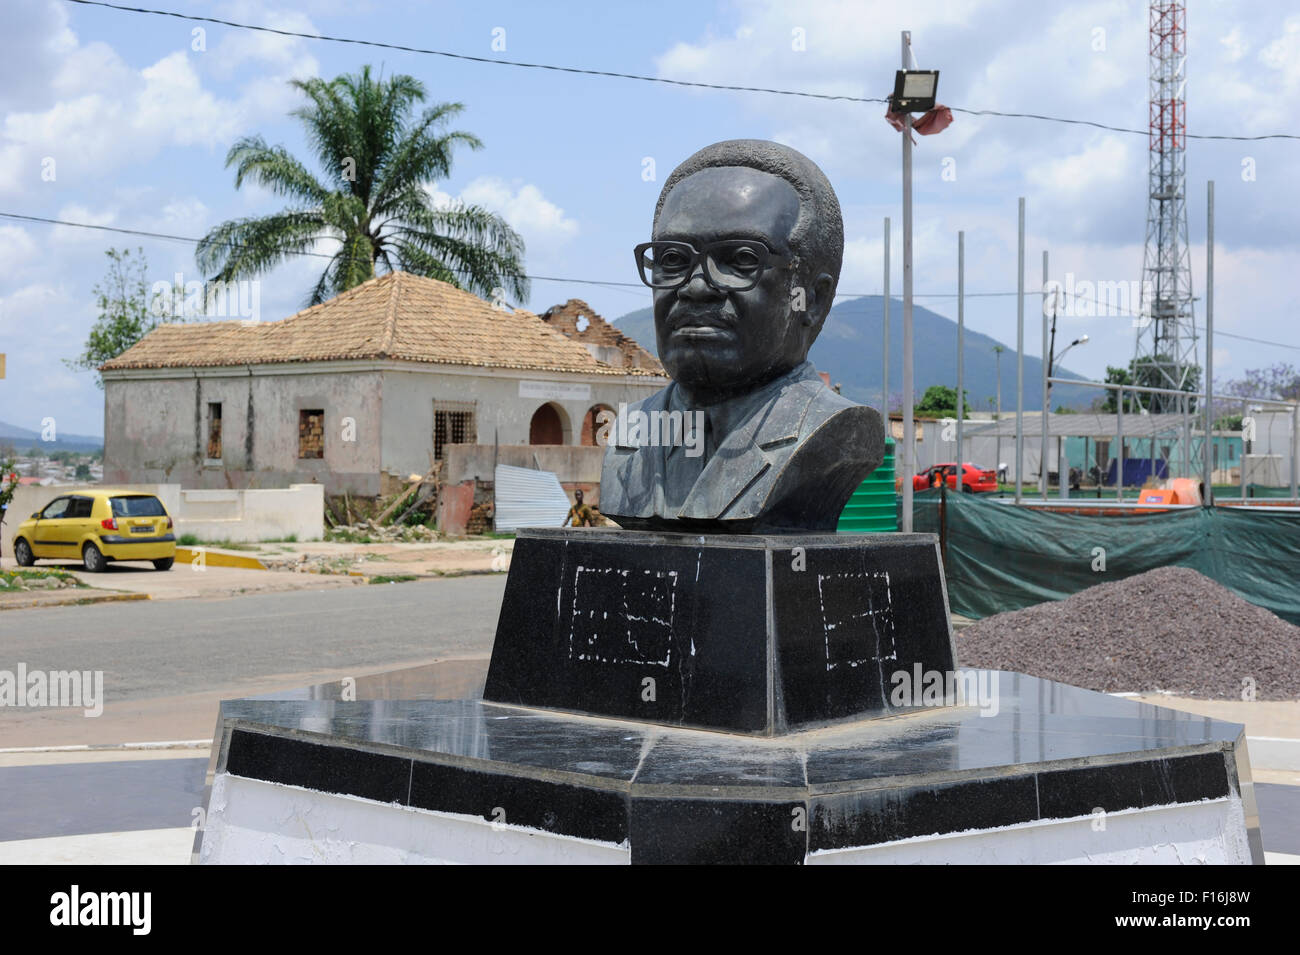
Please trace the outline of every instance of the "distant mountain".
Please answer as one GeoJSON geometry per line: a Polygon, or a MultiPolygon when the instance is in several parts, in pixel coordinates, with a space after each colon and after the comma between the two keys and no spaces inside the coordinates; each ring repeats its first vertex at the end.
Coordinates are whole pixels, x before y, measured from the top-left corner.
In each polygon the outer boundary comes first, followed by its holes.
{"type": "MultiPolygon", "coordinates": [[[[857,402],[879,407],[883,366],[880,355],[883,327],[883,296],[866,296],[835,305],[809,355],[817,370],[829,373],[832,382],[842,384],[842,393],[857,402]]],[[[913,305],[914,379],[917,400],[929,385],[940,384],[956,387],[957,323],[918,305],[913,305]]],[[[993,410],[987,399],[997,393],[997,357],[992,348],[1001,343],[968,327],[965,331],[964,389],[972,411],[993,410]]],[[[893,298],[890,310],[890,391],[895,397],[902,394],[902,302],[893,298]]],[[[648,308],[632,311],[614,321],[617,328],[651,351],[656,352],[652,309],[648,308]]],[[[1026,352],[1024,408],[1028,411],[1041,409],[1042,359],[1026,352]]],[[[1052,388],[1051,405],[1084,409],[1101,393],[1097,389],[1059,385],[1052,388]]],[[[1015,410],[1016,356],[1014,347],[1006,346],[1001,356],[1002,402],[1004,412],[1015,410]]],[[[1055,371],[1061,377],[1084,380],[1082,376],[1062,368],[1055,371]]]]}
{"type": "Polygon", "coordinates": [[[87,452],[102,449],[104,442],[102,437],[80,435],[68,433],[57,433],[57,441],[42,441],[39,432],[0,421],[0,444],[12,444],[18,453],[25,453],[34,445],[39,446],[43,452],[63,451],[87,452]]]}

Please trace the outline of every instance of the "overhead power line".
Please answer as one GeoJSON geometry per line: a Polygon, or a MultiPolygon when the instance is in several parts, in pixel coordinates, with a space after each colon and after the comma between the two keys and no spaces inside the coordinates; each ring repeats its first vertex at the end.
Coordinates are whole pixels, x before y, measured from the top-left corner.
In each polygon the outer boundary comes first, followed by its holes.
{"type": "MultiPolygon", "coordinates": [[[[38,222],[44,225],[67,226],[71,229],[87,229],[123,235],[136,235],[149,239],[164,239],[170,242],[183,242],[196,246],[200,241],[193,236],[158,233],[142,229],[124,229],[120,226],[97,225],[93,222],[75,222],[41,216],[28,216],[15,212],[0,212],[0,218],[9,218],[21,222],[38,222]]],[[[574,285],[590,285],[616,288],[645,288],[641,282],[610,282],[595,278],[575,278],[556,275],[522,275],[537,282],[568,282],[574,285]]],[[[1239,339],[1248,342],[1300,351],[1300,346],[1241,335],[1235,335],[1227,331],[1216,331],[1216,337],[1239,339]]],[[[966,292],[967,298],[1007,298],[1020,292],[1007,291],[1003,292],[966,292]]],[[[945,299],[956,298],[956,292],[914,292],[914,299],[945,299]]],[[[333,259],[329,252],[308,252],[301,249],[283,249],[287,255],[311,256],[317,259],[333,259]]],[[[837,292],[836,299],[863,299],[881,292],[837,292]]],[[[1071,298],[1088,300],[1107,308],[1112,308],[1109,302],[1074,291],[1071,298]]],[[[1116,310],[1118,316],[1139,317],[1137,312],[1123,312],[1116,310]]],[[[1026,291],[1026,296],[1044,294],[1040,287],[1038,291],[1026,291]]],[[[465,274],[465,269],[451,269],[451,272],[465,274]]]]}
{"type": "MultiPolygon", "coordinates": [[[[297,38],[371,47],[493,65],[567,73],[721,91],[748,92],[831,101],[885,104],[889,101],[882,97],[862,97],[773,88],[679,80],[655,76],[486,57],[377,41],[282,29],[193,14],[124,5],[98,0],[66,0],[72,3],[124,12],[166,17],[297,38]]],[[[1072,119],[1034,113],[981,110],[951,106],[952,111],[969,115],[1029,119],[1063,124],[1085,126],[1119,133],[1148,136],[1149,130],[1122,127],[1093,121],[1072,119]]],[[[1188,139],[1237,141],[1300,140],[1300,134],[1279,133],[1249,136],[1186,133],[1188,139]]]]}

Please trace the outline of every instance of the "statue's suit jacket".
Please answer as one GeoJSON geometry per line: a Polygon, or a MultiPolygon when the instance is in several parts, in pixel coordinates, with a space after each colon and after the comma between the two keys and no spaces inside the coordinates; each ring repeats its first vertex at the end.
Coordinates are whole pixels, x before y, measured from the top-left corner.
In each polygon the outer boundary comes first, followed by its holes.
{"type": "MultiPolygon", "coordinates": [[[[709,532],[834,531],[841,511],[855,489],[883,461],[884,437],[882,418],[874,409],[855,404],[826,387],[810,363],[806,362],[785,375],[755,390],[744,415],[721,440],[679,507],[670,507],[665,496],[666,448],[654,445],[620,446],[617,439],[626,432],[616,424],[607,446],[602,471],[599,511],[626,528],[709,532]]],[[[671,409],[675,384],[627,408],[651,415],[671,409]]]]}

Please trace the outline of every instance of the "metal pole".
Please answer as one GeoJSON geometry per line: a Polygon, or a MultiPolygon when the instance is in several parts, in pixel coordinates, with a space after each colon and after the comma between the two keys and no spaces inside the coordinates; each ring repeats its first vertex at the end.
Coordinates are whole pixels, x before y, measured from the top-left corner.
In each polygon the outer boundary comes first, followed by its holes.
{"type": "MultiPolygon", "coordinates": [[[[911,533],[913,526],[913,476],[915,469],[913,398],[912,251],[912,122],[911,113],[905,113],[902,135],[903,226],[903,407],[903,481],[902,532],[911,533]]],[[[910,31],[901,31],[902,70],[909,69],[910,31]]]]}
{"type": "MultiPolygon", "coordinates": [[[[1249,399],[1243,400],[1242,407],[1243,426],[1242,449],[1240,464],[1240,486],[1241,498],[1243,502],[1247,499],[1247,481],[1246,458],[1248,445],[1245,437],[1247,425],[1245,419],[1250,416],[1249,399]]],[[[1253,423],[1248,427],[1253,427],[1253,423]]]]}
{"type": "Polygon", "coordinates": [[[1064,448],[1065,436],[1058,436],[1057,443],[1057,452],[1059,487],[1059,499],[1064,500],[1069,498],[1070,491],[1069,480],[1069,465],[1064,448]]]}
{"type": "Polygon", "coordinates": [[[1117,390],[1117,445],[1116,460],[1117,464],[1116,487],[1117,500],[1122,501],[1124,478],[1123,472],[1124,458],[1124,434],[1123,430],[1124,400],[1124,391],[1121,385],[1117,390]]]}
{"type": "Polygon", "coordinates": [[[1025,200],[1022,196],[1018,201],[1018,279],[1017,302],[1017,370],[1016,407],[1016,470],[1015,502],[1018,506],[1022,501],[1023,431],[1024,356],[1024,285],[1025,263],[1025,200]]]}
{"type": "Polygon", "coordinates": [[[964,460],[963,427],[964,411],[963,388],[964,336],[964,231],[958,231],[958,280],[957,303],[958,330],[957,341],[957,396],[956,400],[957,414],[957,482],[956,489],[958,493],[962,493],[964,481],[964,460]]]}
{"type": "Polygon", "coordinates": [[[1292,454],[1290,484],[1290,496],[1293,501],[1300,500],[1300,401],[1292,409],[1292,454]]]}
{"type": "Polygon", "coordinates": [[[1042,499],[1046,502],[1048,495],[1048,488],[1049,406],[1049,398],[1048,371],[1052,357],[1049,353],[1047,294],[1046,287],[1049,279],[1048,250],[1043,250],[1042,282],[1043,290],[1041,316],[1042,335],[1041,342],[1042,358],[1041,441],[1039,475],[1039,486],[1042,499]]]}
{"type": "Polygon", "coordinates": [[[882,414],[885,420],[887,438],[890,434],[889,401],[890,334],[890,218],[885,216],[883,235],[883,337],[882,414]]]}

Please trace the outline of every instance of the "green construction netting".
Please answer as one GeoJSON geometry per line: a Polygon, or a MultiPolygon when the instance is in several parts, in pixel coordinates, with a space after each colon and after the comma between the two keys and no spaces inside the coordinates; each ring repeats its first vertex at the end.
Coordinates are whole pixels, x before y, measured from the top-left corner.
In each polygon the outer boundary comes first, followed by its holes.
{"type": "MultiPolygon", "coordinates": [[[[1134,516],[1089,516],[1053,513],[1005,504],[984,496],[948,494],[944,509],[948,596],[953,611],[975,619],[1064,597],[1089,587],[1172,564],[1192,568],[1292,623],[1300,624],[1300,514],[1216,507],[1134,516]]],[[[914,496],[914,530],[940,534],[940,491],[923,491],[914,496]]]]}

